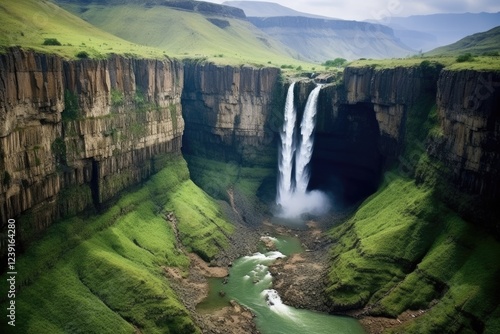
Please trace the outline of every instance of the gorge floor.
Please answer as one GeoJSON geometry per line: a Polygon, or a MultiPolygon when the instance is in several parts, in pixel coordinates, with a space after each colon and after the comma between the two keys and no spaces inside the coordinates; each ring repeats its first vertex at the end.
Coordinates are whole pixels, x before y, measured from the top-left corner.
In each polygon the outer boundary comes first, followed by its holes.
{"type": "MultiPolygon", "coordinates": [[[[233,300],[230,301],[223,307],[200,310],[197,305],[209,295],[209,279],[233,279],[229,275],[229,268],[234,260],[245,255],[250,255],[258,251],[276,251],[276,245],[265,236],[275,236],[300,240],[302,251],[283,259],[279,259],[268,268],[273,278],[273,284],[272,288],[278,291],[284,303],[295,308],[329,313],[326,297],[324,293],[329,255],[328,251],[330,242],[323,232],[328,228],[322,221],[307,221],[305,229],[295,229],[285,226],[273,224],[271,217],[267,217],[260,226],[251,228],[238,223],[230,248],[209,264],[195,255],[190,254],[191,264],[188,273],[182,273],[173,268],[165,268],[165,272],[178,296],[187,307],[195,321],[204,333],[260,333],[255,321],[257,316],[253,311],[233,300]]],[[[335,221],[339,222],[341,218],[339,214],[335,221]]]]}

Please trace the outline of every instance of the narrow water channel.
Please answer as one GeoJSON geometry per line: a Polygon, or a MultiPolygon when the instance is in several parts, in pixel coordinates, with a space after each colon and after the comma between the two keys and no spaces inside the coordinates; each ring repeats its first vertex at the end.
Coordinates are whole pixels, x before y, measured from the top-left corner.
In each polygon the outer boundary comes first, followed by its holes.
{"type": "Polygon", "coordinates": [[[223,279],[217,278],[209,279],[210,289],[209,296],[197,306],[198,312],[208,312],[228,305],[232,298],[253,311],[256,316],[255,321],[259,330],[263,334],[361,334],[365,333],[360,324],[354,319],[346,317],[334,316],[307,310],[297,309],[283,304],[277,292],[272,289],[272,277],[267,267],[276,259],[284,257],[303,251],[300,242],[297,238],[279,236],[272,239],[278,251],[261,252],[240,258],[233,263],[228,280],[224,285],[223,279]],[[220,291],[225,295],[221,298],[220,291]]]}

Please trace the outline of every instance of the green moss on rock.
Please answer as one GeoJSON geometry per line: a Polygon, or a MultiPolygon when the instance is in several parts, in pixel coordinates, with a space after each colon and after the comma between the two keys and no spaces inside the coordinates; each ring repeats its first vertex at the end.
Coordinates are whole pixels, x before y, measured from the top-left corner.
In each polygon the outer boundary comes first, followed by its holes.
{"type": "Polygon", "coordinates": [[[186,164],[180,155],[169,155],[155,161],[155,168],[162,168],[144,186],[123,196],[111,207],[97,216],[74,217],[51,226],[43,238],[32,245],[25,254],[19,256],[16,265],[18,273],[16,301],[17,313],[23,321],[16,322],[16,330],[20,333],[60,333],[81,331],[99,333],[135,333],[138,327],[142,333],[200,333],[188,312],[170,287],[162,266],[174,266],[185,272],[190,262],[185,251],[192,250],[209,260],[222,248],[228,244],[227,236],[232,232],[233,228],[222,215],[217,203],[190,181],[186,164]],[[177,226],[165,218],[171,211],[177,218],[177,226]],[[182,245],[177,243],[176,230],[180,233],[182,245]]]}
{"type": "Polygon", "coordinates": [[[327,291],[331,304],[340,309],[347,309],[369,306],[372,314],[395,317],[406,310],[426,309],[425,314],[411,322],[402,329],[398,328],[393,332],[418,333],[454,333],[465,327],[470,330],[488,325],[494,317],[500,291],[496,283],[500,277],[500,264],[495,259],[496,254],[500,254],[500,243],[462,219],[442,204],[428,185],[416,185],[414,180],[392,175],[390,182],[366,201],[348,222],[332,230],[330,234],[336,244],[332,249],[333,258],[327,291]]]}

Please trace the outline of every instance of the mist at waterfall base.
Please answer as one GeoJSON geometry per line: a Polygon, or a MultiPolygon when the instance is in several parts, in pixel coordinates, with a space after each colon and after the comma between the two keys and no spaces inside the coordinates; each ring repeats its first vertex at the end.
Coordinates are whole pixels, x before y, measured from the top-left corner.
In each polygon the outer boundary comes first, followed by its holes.
{"type": "Polygon", "coordinates": [[[284,121],[283,129],[281,133],[281,142],[279,162],[279,168],[278,185],[276,202],[278,206],[276,214],[277,217],[288,219],[299,219],[309,215],[316,216],[320,216],[325,214],[331,209],[331,203],[330,199],[324,192],[317,190],[307,191],[310,177],[309,166],[313,151],[314,145],[314,132],[318,98],[321,85],[318,85],[310,94],[306,103],[302,120],[300,126],[300,135],[296,134],[296,128],[297,114],[294,102],[294,92],[295,82],[293,82],[288,89],[285,106],[284,121]]]}

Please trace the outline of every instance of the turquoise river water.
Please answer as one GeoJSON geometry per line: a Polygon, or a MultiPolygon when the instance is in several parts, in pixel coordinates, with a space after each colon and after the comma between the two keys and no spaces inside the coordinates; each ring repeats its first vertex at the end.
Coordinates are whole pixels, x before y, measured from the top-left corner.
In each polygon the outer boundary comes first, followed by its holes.
{"type": "Polygon", "coordinates": [[[267,268],[275,259],[303,251],[298,238],[280,236],[272,239],[277,247],[278,251],[263,252],[243,257],[235,261],[230,269],[230,274],[227,284],[223,284],[222,279],[210,279],[210,289],[209,296],[196,307],[201,312],[208,311],[228,305],[229,300],[235,300],[253,311],[256,316],[255,320],[258,328],[262,334],[359,334],[365,333],[359,322],[352,318],[329,315],[312,311],[293,308],[282,303],[280,298],[276,291],[272,289],[272,277],[267,268]],[[219,291],[225,291],[225,296],[220,298],[219,291]]]}

